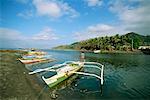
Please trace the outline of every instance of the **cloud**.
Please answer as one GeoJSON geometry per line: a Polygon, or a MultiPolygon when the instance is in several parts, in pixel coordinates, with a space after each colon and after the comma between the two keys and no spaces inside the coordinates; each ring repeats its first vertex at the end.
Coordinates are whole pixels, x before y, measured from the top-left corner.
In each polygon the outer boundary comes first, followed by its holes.
{"type": "Polygon", "coordinates": [[[27,38],[25,37],[20,34],[22,33],[16,30],[5,28],[0,28],[0,48],[10,48],[19,46],[24,45],[24,42],[23,41],[27,38]]]}
{"type": "MultiPolygon", "coordinates": [[[[79,16],[80,15],[79,12],[78,12],[70,6],[69,7],[68,3],[62,1],[52,0],[32,0],[32,1],[28,9],[25,9],[25,11],[20,12],[16,15],[23,18],[28,19],[35,16],[45,16],[51,18],[59,18],[65,16],[66,18],[66,16],[70,18],[74,18],[79,16]]],[[[29,3],[29,0],[25,1],[27,0],[15,0],[20,3],[25,4],[29,3]]]]}
{"type": "Polygon", "coordinates": [[[11,29],[5,28],[0,28],[0,39],[6,39],[15,40],[24,39],[23,35],[22,37],[21,34],[19,31],[11,29]]]}
{"type": "Polygon", "coordinates": [[[86,29],[81,31],[82,32],[75,32],[74,34],[75,40],[82,41],[80,40],[85,40],[91,38],[99,37],[106,36],[110,36],[118,34],[123,34],[129,31],[125,31],[125,30],[122,26],[118,25],[114,25],[102,24],[95,24],[97,25],[92,25],[87,27],[86,29]]]}
{"type": "Polygon", "coordinates": [[[149,11],[150,7],[150,1],[148,0],[128,0],[128,4],[127,1],[115,0],[117,1],[112,1],[110,4],[110,9],[113,13],[117,14],[118,17],[120,21],[124,26],[126,30],[131,31],[132,31],[143,34],[150,34],[150,26],[149,28],[150,22],[150,9],[149,11]]]}
{"type": "Polygon", "coordinates": [[[71,7],[66,3],[60,1],[52,0],[33,0],[33,4],[35,7],[38,15],[41,16],[46,16],[54,18],[58,18],[64,15],[67,15],[71,17],[76,17],[80,14],[78,12],[71,7]]]}
{"type": "Polygon", "coordinates": [[[114,28],[114,27],[109,25],[103,24],[96,24],[98,25],[90,26],[87,28],[88,32],[93,33],[101,33],[108,32],[109,30],[109,32],[113,30],[114,28]]]}
{"type": "Polygon", "coordinates": [[[27,19],[28,19],[34,16],[33,11],[31,10],[26,10],[28,11],[21,12],[17,14],[17,16],[27,19]]]}
{"type": "Polygon", "coordinates": [[[36,35],[28,36],[24,36],[22,32],[12,29],[6,28],[0,28],[0,48],[13,48],[30,47],[28,48],[32,47],[43,48],[47,48],[51,47],[56,43],[51,43],[52,39],[54,41],[58,39],[58,38],[51,28],[45,27],[47,28],[44,28],[41,32],[34,34],[36,35]]]}
{"type": "Polygon", "coordinates": [[[95,6],[101,6],[102,4],[102,0],[84,0],[87,2],[88,6],[92,7],[95,6]]]}
{"type": "Polygon", "coordinates": [[[36,8],[38,14],[42,16],[45,15],[46,15],[54,17],[60,17],[61,15],[61,9],[58,4],[52,1],[50,1],[42,0],[44,1],[40,0],[33,0],[33,3],[36,8]]]}
{"type": "Polygon", "coordinates": [[[80,31],[82,32],[76,32],[72,35],[75,35],[73,36],[75,40],[76,41],[80,41],[88,39],[97,37],[97,35],[95,34],[91,34],[85,31],[80,31]]]}
{"type": "Polygon", "coordinates": [[[58,35],[57,37],[56,35],[52,29],[47,27],[48,28],[43,29],[40,33],[37,34],[32,37],[33,40],[46,40],[44,41],[51,40],[57,40],[58,39],[58,35]]]}

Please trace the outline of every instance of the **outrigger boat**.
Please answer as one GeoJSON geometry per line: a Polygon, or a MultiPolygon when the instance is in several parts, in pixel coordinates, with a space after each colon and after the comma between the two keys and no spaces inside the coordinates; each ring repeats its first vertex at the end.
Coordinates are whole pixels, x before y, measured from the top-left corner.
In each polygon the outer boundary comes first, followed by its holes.
{"type": "Polygon", "coordinates": [[[92,62],[88,62],[72,61],[67,61],[62,64],[58,64],[51,67],[46,68],[42,69],[38,69],[34,71],[29,73],[30,74],[34,74],[39,72],[46,71],[54,72],[56,73],[49,75],[51,76],[42,76],[42,78],[44,81],[50,88],[55,86],[61,82],[65,80],[74,74],[78,74],[92,76],[97,78],[101,80],[101,85],[103,85],[103,75],[104,65],[100,64],[101,63],[92,62]],[[92,74],[90,73],[80,72],[80,69],[84,67],[91,67],[96,68],[100,70],[100,75],[92,74]],[[97,65],[95,66],[83,66],[87,64],[90,65],[97,65]]]}
{"type": "Polygon", "coordinates": [[[44,62],[51,62],[55,60],[51,58],[51,55],[46,55],[46,53],[41,51],[31,51],[29,52],[28,53],[28,54],[21,56],[23,57],[19,59],[22,63],[27,64],[32,64],[44,62]]]}
{"type": "Polygon", "coordinates": [[[43,62],[51,62],[55,60],[51,59],[45,59],[41,58],[37,58],[35,59],[19,59],[22,63],[26,64],[30,64],[43,62]]]}
{"type": "Polygon", "coordinates": [[[96,50],[92,52],[96,53],[100,53],[102,51],[100,50],[96,50]]]}

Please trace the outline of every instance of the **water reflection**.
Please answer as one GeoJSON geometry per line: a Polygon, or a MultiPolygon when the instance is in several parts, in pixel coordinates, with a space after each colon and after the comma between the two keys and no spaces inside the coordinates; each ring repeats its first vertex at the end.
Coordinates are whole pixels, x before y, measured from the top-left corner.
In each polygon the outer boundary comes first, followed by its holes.
{"type": "MultiPolygon", "coordinates": [[[[150,96],[150,67],[150,56],[148,55],[125,54],[102,54],[86,53],[85,56],[86,61],[99,62],[105,65],[104,70],[104,86],[102,87],[100,86],[100,82],[98,79],[91,77],[87,76],[77,75],[75,79],[71,79],[74,77],[65,81],[53,89],[49,89],[47,86],[44,90],[43,93],[49,93],[51,94],[56,93],[58,97],[56,98],[59,100],[65,99],[64,100],[72,98],[77,99],[107,99],[115,99],[119,98],[126,99],[131,98],[136,98],[140,99],[145,98],[149,98],[150,96]]],[[[38,68],[44,68],[52,65],[57,63],[61,63],[68,60],[75,60],[75,61],[79,60],[80,52],[74,51],[48,51],[50,55],[52,55],[58,61],[51,63],[46,63],[38,66],[34,66],[28,69],[32,70],[38,68]]],[[[87,68],[83,70],[86,71],[93,71],[97,73],[98,73],[97,70],[87,68]]],[[[42,74],[43,73],[37,74],[37,76],[38,77],[41,82],[40,78],[42,74]]],[[[43,82],[43,87],[46,86],[43,82]]]]}

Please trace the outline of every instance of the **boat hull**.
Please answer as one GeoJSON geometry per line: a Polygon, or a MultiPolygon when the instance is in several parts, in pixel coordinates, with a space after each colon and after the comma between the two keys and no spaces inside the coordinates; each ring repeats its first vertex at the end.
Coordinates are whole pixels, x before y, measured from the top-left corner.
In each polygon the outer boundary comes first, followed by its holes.
{"type": "Polygon", "coordinates": [[[31,64],[43,62],[49,61],[47,62],[50,62],[54,60],[46,59],[39,59],[27,60],[19,59],[22,63],[27,64],[31,64]]]}
{"type": "Polygon", "coordinates": [[[57,80],[57,81],[47,85],[50,87],[51,88],[55,86],[68,78],[69,77],[64,76],[60,78],[57,80]]]}
{"type": "Polygon", "coordinates": [[[80,66],[81,67],[77,68],[74,70],[70,72],[69,71],[67,75],[65,74],[61,77],[58,78],[57,81],[55,81],[49,84],[47,81],[48,80],[43,77],[42,78],[45,82],[50,88],[54,87],[65,80],[72,76],[74,73],[72,72],[76,72],[80,70],[81,70],[82,67],[80,66]]]}

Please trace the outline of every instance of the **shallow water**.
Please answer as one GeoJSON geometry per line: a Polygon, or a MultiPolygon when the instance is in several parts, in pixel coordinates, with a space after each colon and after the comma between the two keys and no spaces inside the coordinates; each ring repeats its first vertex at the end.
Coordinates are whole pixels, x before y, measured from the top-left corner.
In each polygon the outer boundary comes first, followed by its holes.
{"type": "MultiPolygon", "coordinates": [[[[131,99],[135,98],[140,99],[146,99],[150,98],[150,55],[136,54],[102,54],[86,53],[85,56],[86,61],[93,61],[98,62],[104,64],[104,85],[102,86],[101,87],[100,82],[98,79],[88,76],[83,76],[81,75],[72,77],[60,85],[53,89],[49,89],[46,85],[41,79],[41,74],[42,76],[45,72],[37,74],[37,76],[39,84],[43,84],[44,91],[41,92],[49,92],[50,94],[55,93],[58,97],[56,98],[60,100],[65,99],[63,100],[70,99],[121,99],[131,99]]],[[[43,50],[45,51],[57,60],[57,61],[50,63],[43,64],[30,67],[28,66],[26,67],[30,70],[34,70],[38,68],[44,68],[50,66],[54,64],[63,63],[64,61],[73,60],[77,61],[79,60],[80,52],[76,51],[62,51],[56,50],[58,51],[52,50],[43,50]]],[[[86,68],[83,70],[88,72],[88,71],[97,73],[98,75],[98,71],[96,69],[86,68]]]]}

